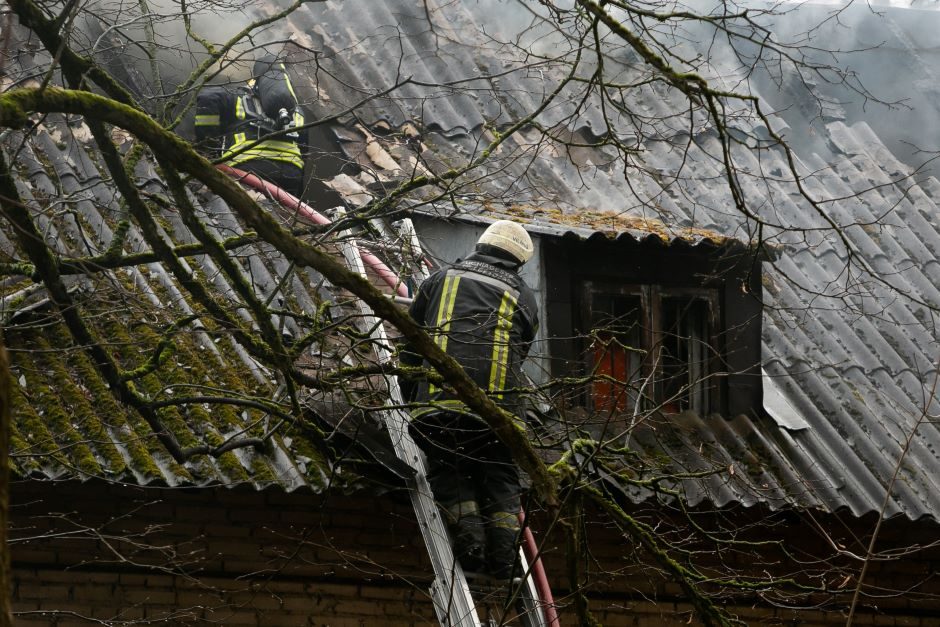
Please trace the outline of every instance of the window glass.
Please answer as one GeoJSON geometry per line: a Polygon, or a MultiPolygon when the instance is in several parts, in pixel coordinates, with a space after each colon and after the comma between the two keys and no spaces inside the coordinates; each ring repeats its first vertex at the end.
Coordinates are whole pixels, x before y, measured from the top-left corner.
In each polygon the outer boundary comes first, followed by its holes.
{"type": "Polygon", "coordinates": [[[592,334],[591,357],[595,377],[592,386],[593,405],[597,411],[630,411],[634,409],[643,371],[646,318],[641,296],[637,294],[607,294],[595,292],[592,296],[592,334]]]}
{"type": "Polygon", "coordinates": [[[657,407],[668,414],[690,409],[703,414],[713,409],[711,405],[716,402],[714,375],[714,324],[717,300],[714,294],[702,289],[665,291],[658,286],[619,287],[589,284],[585,292],[590,332],[586,364],[593,376],[590,388],[590,405],[597,411],[630,412],[647,410],[657,407]]]}
{"type": "Polygon", "coordinates": [[[691,409],[700,413],[707,411],[708,403],[712,335],[710,322],[711,316],[709,301],[705,298],[685,296],[664,296],[661,300],[662,342],[661,361],[662,383],[662,401],[665,412],[674,412],[691,409]]]}

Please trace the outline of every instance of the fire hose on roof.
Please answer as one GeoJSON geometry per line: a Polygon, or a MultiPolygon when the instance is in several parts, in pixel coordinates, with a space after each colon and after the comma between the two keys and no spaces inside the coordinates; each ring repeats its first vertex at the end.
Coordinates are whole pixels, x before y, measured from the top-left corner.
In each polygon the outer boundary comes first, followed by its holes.
{"type": "MultiPolygon", "coordinates": [[[[331,220],[320,213],[299,199],[283,190],[279,187],[252,174],[220,163],[217,168],[236,179],[243,184],[269,196],[286,208],[296,211],[305,218],[315,223],[323,225],[332,224],[331,220]]],[[[387,284],[401,297],[407,298],[409,295],[407,287],[393,270],[372,253],[360,250],[363,261],[387,284]]]]}

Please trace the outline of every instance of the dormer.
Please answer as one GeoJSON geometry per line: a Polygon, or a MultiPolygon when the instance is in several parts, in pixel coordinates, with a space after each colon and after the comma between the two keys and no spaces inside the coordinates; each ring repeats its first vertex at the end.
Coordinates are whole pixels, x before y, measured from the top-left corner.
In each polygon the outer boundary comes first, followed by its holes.
{"type": "Polygon", "coordinates": [[[596,232],[586,239],[571,236],[543,239],[541,252],[545,284],[545,321],[552,379],[582,379],[585,384],[571,387],[567,400],[593,411],[637,414],[656,411],[666,414],[691,411],[703,416],[714,413],[728,416],[758,410],[761,402],[760,362],[761,318],[759,263],[755,261],[755,252],[737,241],[700,235],[696,238],[621,235],[615,239],[596,232]]]}

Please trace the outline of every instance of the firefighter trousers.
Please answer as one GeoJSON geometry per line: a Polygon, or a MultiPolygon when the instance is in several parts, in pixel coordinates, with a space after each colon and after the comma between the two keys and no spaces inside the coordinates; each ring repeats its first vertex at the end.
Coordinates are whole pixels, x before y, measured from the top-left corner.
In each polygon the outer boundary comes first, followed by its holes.
{"type": "Polygon", "coordinates": [[[428,459],[430,484],[436,500],[445,513],[453,533],[455,553],[465,570],[477,572],[484,571],[497,578],[510,578],[518,546],[519,524],[518,520],[520,487],[519,474],[508,449],[479,418],[461,414],[441,412],[431,416],[423,416],[413,423],[420,435],[418,439],[428,459]]]}

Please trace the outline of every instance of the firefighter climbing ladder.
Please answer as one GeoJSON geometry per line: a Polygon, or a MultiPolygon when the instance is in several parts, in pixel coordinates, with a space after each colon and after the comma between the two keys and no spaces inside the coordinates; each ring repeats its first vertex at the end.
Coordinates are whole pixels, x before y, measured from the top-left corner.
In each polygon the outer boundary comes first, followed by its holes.
{"type": "MultiPolygon", "coordinates": [[[[384,420],[397,456],[414,470],[414,476],[407,480],[411,500],[435,575],[430,591],[439,623],[443,627],[486,627],[481,622],[470,586],[458,562],[454,558],[447,529],[432,495],[422,453],[408,432],[408,415],[401,409],[402,397],[397,377],[386,377],[390,408],[385,411],[384,420]]],[[[524,579],[513,593],[517,599],[519,622],[525,627],[555,627],[559,624],[550,603],[543,605],[524,551],[520,547],[519,557],[524,579]]],[[[244,183],[268,194],[283,205],[306,214],[306,218],[324,224],[330,221],[286,192],[253,176],[226,166],[219,168],[244,183]]],[[[350,269],[366,277],[366,271],[363,256],[370,257],[370,265],[401,295],[401,285],[396,285],[397,278],[377,259],[361,251],[352,233],[348,231],[343,233],[341,250],[350,269]]],[[[390,363],[392,357],[385,328],[366,302],[356,299],[365,328],[369,329],[377,360],[381,364],[390,363]]],[[[410,220],[401,220],[401,234],[412,248],[414,257],[421,257],[420,245],[410,220]]],[[[386,231],[385,237],[390,238],[397,235],[386,231]]]]}
{"type": "MultiPolygon", "coordinates": [[[[410,492],[412,502],[435,573],[431,591],[438,619],[442,627],[482,627],[470,588],[459,564],[454,558],[447,530],[432,495],[426,473],[423,456],[407,430],[408,418],[401,409],[390,409],[385,412],[386,425],[397,455],[415,470],[410,492]]],[[[539,596],[521,547],[519,557],[525,577],[521,582],[522,589],[515,592],[523,602],[520,614],[523,625],[534,627],[548,625],[538,602],[539,596]]],[[[360,300],[359,305],[366,327],[372,329],[373,345],[380,363],[385,364],[392,360],[385,329],[366,303],[360,300]]],[[[365,277],[365,269],[358,246],[348,231],[343,239],[343,253],[350,268],[365,277]]],[[[391,405],[398,406],[402,404],[401,391],[396,377],[387,377],[391,405]]],[[[419,246],[409,221],[403,220],[405,235],[410,234],[412,246],[419,246]]]]}

